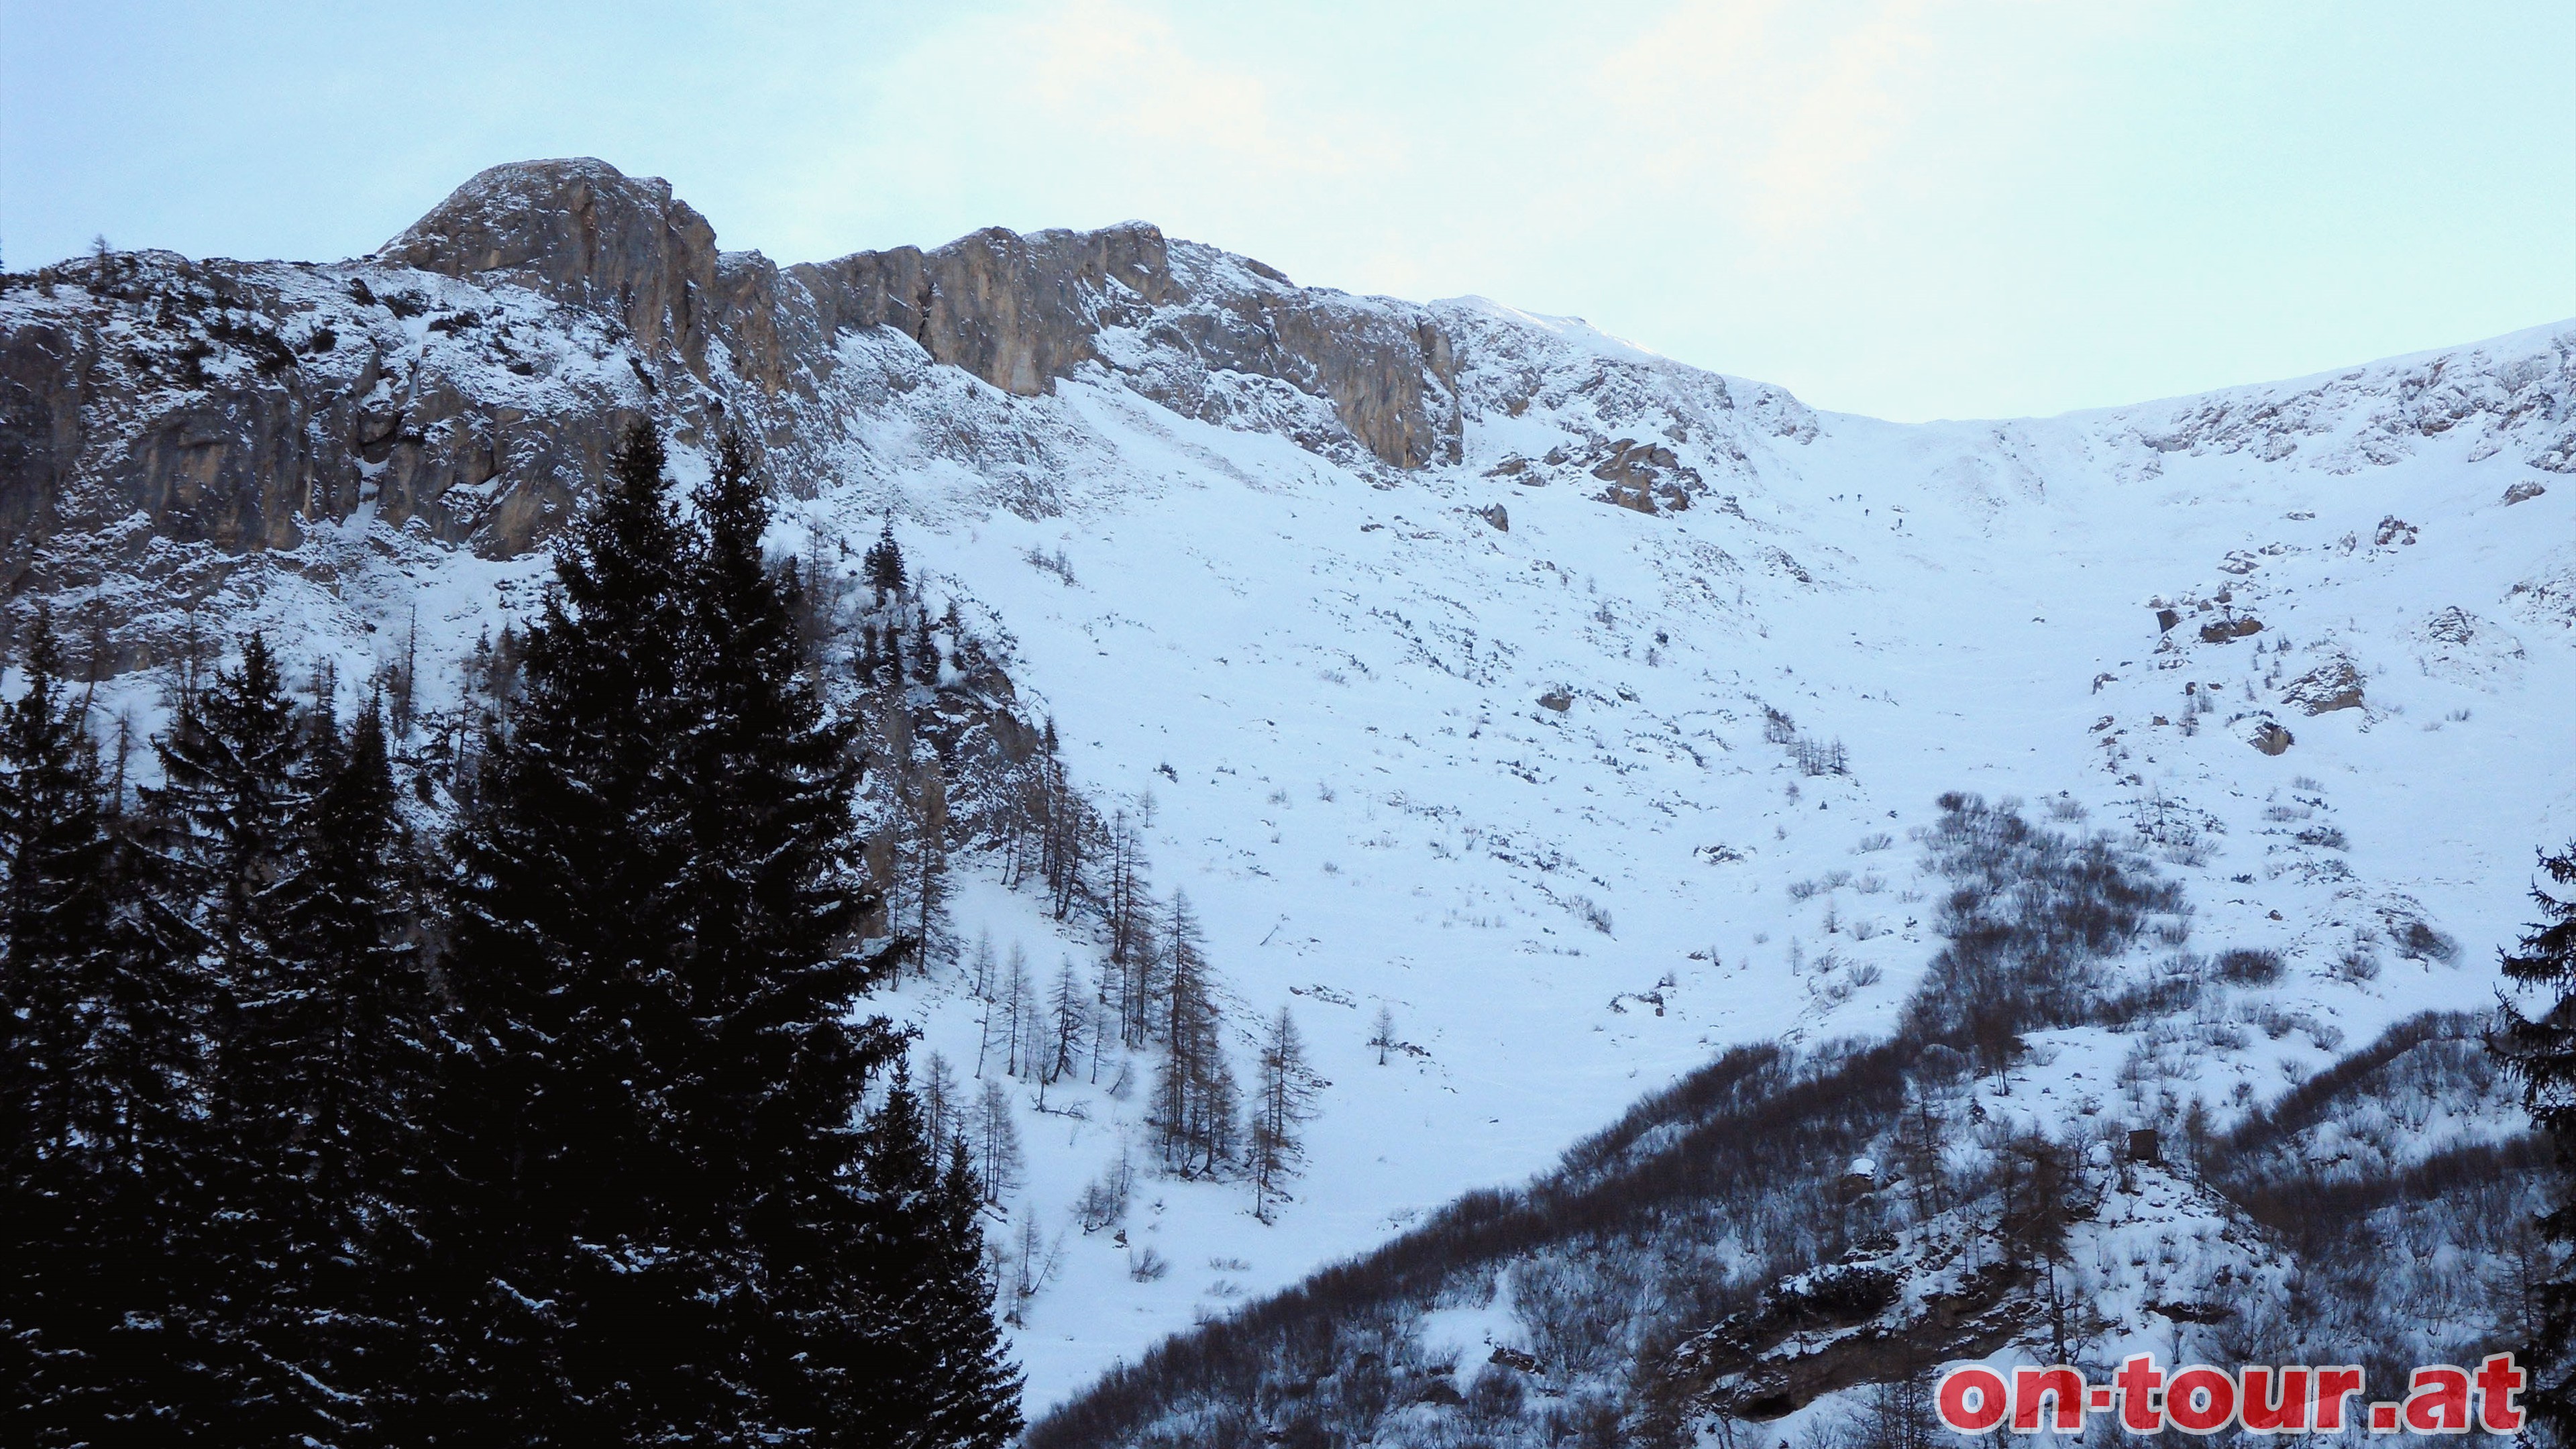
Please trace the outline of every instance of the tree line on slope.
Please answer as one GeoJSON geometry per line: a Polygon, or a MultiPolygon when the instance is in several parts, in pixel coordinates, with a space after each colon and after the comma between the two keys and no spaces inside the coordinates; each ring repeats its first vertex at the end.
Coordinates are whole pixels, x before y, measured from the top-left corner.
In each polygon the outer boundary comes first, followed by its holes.
{"type": "Polygon", "coordinates": [[[1017,1432],[1017,1377],[1002,1355],[981,1264],[980,1185],[955,1143],[940,1153],[901,1067],[902,1033],[854,1008],[897,964],[851,807],[862,780],[856,733],[800,668],[798,585],[759,552],[769,508],[743,449],[730,445],[684,515],[651,432],[639,429],[570,536],[542,616],[515,649],[509,706],[482,721],[452,833],[423,839],[389,764],[381,692],[344,727],[328,695],[299,707],[261,636],[244,639],[236,664],[183,682],[149,788],[100,755],[48,629],[37,630],[21,695],[0,713],[0,1034],[0,1438],[17,1445],[803,1444],[999,1446],[1017,1432]]]}
{"type": "MultiPolygon", "coordinates": [[[[1928,1011],[1912,1015],[1896,1042],[1802,1058],[1775,1046],[1734,1049],[1568,1153],[1560,1168],[1524,1189],[1473,1192],[1399,1240],[1163,1345],[1033,1426],[1029,1442],[1042,1448],[1356,1442],[1393,1432],[1419,1444],[1569,1443],[1591,1446],[1678,1442],[1696,1386],[1667,1371],[1682,1339],[1751,1305],[1763,1284],[1841,1253],[1875,1224],[1817,1205],[1838,1201],[1833,1179],[1856,1154],[1880,1149],[1909,1117],[1927,1137],[1912,1150],[1948,1207],[1995,1191],[1987,1168],[1941,1164],[1965,1125],[1924,1081],[1953,1081],[1998,1051],[1997,1034],[2045,1009],[2038,989],[2008,992],[2001,1020],[1928,1011]],[[1544,1395],[1517,1394],[1523,1370],[1438,1364],[1410,1339],[1408,1318],[1432,1306],[1470,1306],[1504,1266],[1529,1284],[1544,1395]]],[[[2176,903],[2133,853],[2098,850],[2028,825],[2009,809],[1954,794],[1926,838],[1933,860],[1963,887],[1952,904],[1959,952],[1939,975],[2044,969],[2068,984],[2095,980],[2079,953],[2118,951],[2176,903]]]]}
{"type": "MultiPolygon", "coordinates": [[[[1738,1048],[1644,1102],[1525,1190],[1473,1192],[1402,1238],[1154,1349],[1031,1428],[1036,1447],[1404,1443],[1503,1446],[1773,1442],[1736,1414],[1772,1415],[1798,1404],[1735,1402],[1777,1331],[1846,1277],[1815,1270],[1945,1221],[2040,1352],[2079,1357],[2102,1328],[2069,1241],[2100,1189],[2083,1141],[1995,1131],[1957,1091],[1963,1077],[2012,1073],[2025,1031],[2090,1023],[2139,1038],[2142,1073],[2123,1084],[2137,1118],[2164,1126],[2170,1166],[2267,1230],[2290,1268],[2278,1304],[2230,1301],[2230,1285],[2178,1278],[2174,1296],[2233,1310],[2210,1325],[2180,1324],[2211,1362],[2369,1361],[2374,1376],[2518,1343],[2541,1372],[2538,1408],[2565,1391],[2570,1294],[2561,1210],[2534,1223],[2533,1208],[2562,1181],[2528,1139],[2405,1152],[2410,1103],[2488,1098],[2477,1023],[2443,1016],[2406,1022],[2226,1135],[2160,1087],[2146,1039],[2225,1017],[2244,971],[2178,951],[2129,988],[2102,965],[2139,938],[2179,946],[2182,900],[2137,852],[2032,826],[2004,804],[1951,795],[1923,838],[1931,866],[1954,885],[1941,919],[1946,943],[1893,1040],[1801,1055],[1776,1047],[1738,1048]],[[1421,1341],[1418,1314],[1491,1302],[1505,1273],[1527,1348],[1477,1363],[1421,1341]],[[1876,1158],[1886,1185],[1857,1195],[1842,1175],[1856,1155],[1876,1158]],[[2350,1161],[2375,1132],[2396,1150],[2350,1161]]],[[[1899,1449],[1938,1442],[1925,1387],[1943,1354],[1902,1334],[1863,1343],[1864,1396],[1862,1421],[1816,1442],[1899,1449]]],[[[2576,979],[2576,906],[2555,901],[2508,970],[2566,993],[2576,979]]],[[[2560,1001],[2549,1016],[2556,1083],[2576,1079],[2576,1002],[2560,1001]]],[[[2550,873],[2576,885],[2576,850],[2550,873]]]]}
{"type": "MultiPolygon", "coordinates": [[[[921,943],[920,968],[964,957],[963,984],[979,1006],[979,1038],[970,1076],[981,1085],[970,1102],[944,1058],[925,1062],[923,1090],[943,1142],[964,1138],[992,1203],[1017,1187],[1021,1166],[1005,1078],[1032,1086],[1034,1108],[1045,1111],[1049,1090],[1076,1078],[1127,1096],[1132,1053],[1154,1056],[1145,1108],[1154,1165],[1177,1178],[1238,1180],[1252,1187],[1255,1217],[1269,1222],[1304,1164],[1303,1131],[1325,1082],[1310,1068],[1301,1035],[1284,1007],[1251,1030],[1253,1076],[1248,1093],[1236,1077],[1227,1035],[1242,1013],[1228,995],[1186,894],[1157,897],[1147,871],[1143,821],[1123,807],[1102,813],[1071,783],[1053,719],[1024,722],[996,654],[951,601],[936,620],[888,526],[860,560],[863,591],[845,621],[835,620],[829,571],[808,560],[808,634],[823,640],[855,624],[856,713],[872,759],[884,761],[872,803],[891,826],[874,845],[870,872],[885,888],[894,920],[921,943]],[[1090,931],[1103,958],[1086,974],[1067,957],[1050,977],[1031,965],[1019,944],[998,959],[988,938],[963,951],[944,913],[950,858],[970,848],[984,851],[1007,889],[1035,888],[1053,918],[1090,931]]],[[[1109,1229],[1123,1216],[1125,1164],[1113,1164],[1085,1196],[1118,1212],[1078,1211],[1084,1232],[1109,1229]]],[[[1031,1250],[1024,1242],[1009,1270],[996,1272],[1014,1319],[1043,1275],[1025,1269],[1031,1250]]]]}

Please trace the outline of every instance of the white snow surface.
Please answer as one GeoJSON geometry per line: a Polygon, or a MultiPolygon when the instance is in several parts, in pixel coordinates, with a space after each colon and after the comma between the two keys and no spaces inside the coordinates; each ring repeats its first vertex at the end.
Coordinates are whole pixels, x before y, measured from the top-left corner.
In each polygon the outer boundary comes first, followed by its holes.
{"type": "MultiPolygon", "coordinates": [[[[1099,377],[1022,406],[1084,441],[1093,481],[1039,521],[991,508],[972,475],[876,456],[871,479],[815,507],[851,534],[891,503],[911,551],[1007,619],[1079,777],[1106,803],[1151,804],[1157,885],[1187,890],[1247,1016],[1292,1004],[1330,1081],[1295,1202],[1262,1226],[1244,1186],[1148,1180],[1128,1233],[1174,1265],[1161,1282],[1130,1282],[1125,1252],[1075,1229],[1017,1341],[1037,1410],[1169,1332],[1370,1245],[1466,1188],[1520,1181],[1636,1099],[1734,1042],[1883,1032],[1938,943],[1907,834],[1946,789],[2022,796],[2124,832],[2144,809],[2196,824],[2205,852],[2171,851],[2198,913],[2194,946],[2278,949],[2290,972],[2241,1003],[2319,1026],[2201,1055],[2196,1086],[2225,1116],[2416,1011],[2490,1003],[2496,950],[2523,922],[2532,848],[2576,831],[2564,718],[2576,695],[2566,543],[2576,486],[2514,454],[2492,411],[2439,435],[2397,435],[2427,371],[2500,396],[2552,379],[2563,426],[2570,328],[2294,383],[2057,420],[1905,426],[1807,413],[1791,399],[1476,302],[1438,309],[1477,340],[1463,465],[1406,475],[1343,470],[1272,435],[1185,422],[1099,377]],[[1736,502],[1657,518],[1602,504],[1580,475],[1533,487],[1486,475],[1505,456],[1650,428],[1736,502]],[[1806,777],[1762,733],[1765,704],[1848,749],[1849,776],[1806,777]],[[2366,703],[2312,717],[2282,702],[2287,683],[2335,658],[2353,663],[2366,703]],[[1520,417],[1475,405],[1480,371],[1537,367],[1544,379],[1520,417]],[[2389,924],[2418,918],[2459,940],[2456,964],[2396,956],[2389,924]],[[1365,1044],[1380,1001],[1422,1053],[1381,1067],[1365,1044]],[[2383,971],[2367,982],[2327,974],[2364,936],[2383,971]],[[2248,746],[2243,728],[2273,717],[2296,737],[2278,757],[2248,746]],[[2230,610],[2266,628],[2222,645],[2196,631],[2230,610]],[[2186,738],[2186,680],[2218,699],[2186,738]],[[1063,550],[1073,586],[1022,559],[1063,550]],[[2501,495],[2525,479],[2560,486],[2510,507],[2501,495]],[[2318,825],[2340,829],[2347,849],[2299,842],[2318,825]],[[1851,880],[1794,900],[1793,881],[1851,880]],[[2160,635],[2154,605],[2187,615],[2160,635]]],[[[1091,1120],[1030,1119],[1031,1182],[1018,1204],[1051,1228],[1142,1107],[1076,1092],[1091,1120]]],[[[1061,952],[1030,905],[986,894],[961,908],[960,925],[1026,941],[1042,977],[1061,952]]],[[[906,999],[951,1061],[973,1059],[971,1006],[932,989],[906,999]]],[[[2050,1044],[2059,1068],[2108,1082],[2129,1044],[2092,1031],[2050,1044]]]]}
{"type": "MultiPolygon", "coordinates": [[[[1149,1059],[1124,1098],[1084,1082],[1018,1093],[1028,1178],[990,1228],[998,1243],[1031,1219],[1061,1252],[1015,1339],[1035,1414],[1167,1335],[1373,1245],[1467,1188],[1522,1181],[1635,1100],[1734,1043],[1883,1033],[1934,951],[1937,893],[1907,836],[1951,789],[2024,797],[2033,813],[2120,832],[2156,820],[2197,913],[2192,949],[2273,948],[2290,970],[2234,1005],[2305,1025],[2198,1051],[2190,1081],[2225,1120],[2413,1012],[2492,1003],[2497,949],[2520,930],[2534,847],[2576,835],[2576,629],[2575,322],[2305,380],[2046,420],[1901,425],[1811,411],[1785,393],[1648,354],[1586,327],[1469,299],[1424,307],[1456,344],[1464,460],[1405,473],[1310,437],[1338,430],[1328,405],[1277,380],[1211,373],[1202,422],[1147,400],[1128,379],[1170,361],[1143,332],[1103,337],[1099,364],[1040,398],[1005,395],[889,332],[843,337],[830,411],[836,482],[783,506],[773,541],[795,551],[817,530],[860,548],[888,515],[931,596],[966,594],[1009,628],[1021,692],[1056,719],[1075,781],[1099,804],[1147,816],[1155,889],[1187,891],[1236,1008],[1240,1076],[1256,1019],[1290,1005],[1328,1085],[1292,1201],[1257,1222],[1249,1185],[1156,1177],[1142,1129],[1149,1059]],[[1620,439],[1664,447],[1705,482],[1692,508],[1659,517],[1605,504],[1589,464],[1620,439]],[[1142,1170],[1121,1245],[1071,1224],[1071,1201],[1123,1148],[1142,1170]],[[1808,776],[1764,733],[1766,705],[1847,754],[1848,775],[1808,776]],[[2348,665],[2363,703],[2312,716],[2288,700],[2297,680],[2348,665]],[[2455,962],[2399,955],[2410,920],[2457,938],[2455,962]],[[1366,1043],[1383,1002],[1409,1045],[1384,1067],[1366,1043]],[[2249,615],[2261,632],[2204,643],[2201,625],[2249,615]],[[1137,1282],[1130,1252],[1152,1247],[1171,1271],[1137,1282]],[[2277,756],[2249,743],[2267,720],[2295,737],[2277,756]],[[1027,561],[1061,551],[1073,582],[1027,561]],[[2336,969],[2358,947],[2379,973],[2336,969]]],[[[452,663],[543,578],[543,558],[496,564],[374,527],[364,515],[228,585],[229,627],[265,622],[354,681],[398,648],[415,606],[430,657],[452,663]]],[[[969,862],[952,907],[959,936],[1022,944],[1041,983],[1098,948],[969,862]]],[[[953,965],[880,1001],[965,1074],[976,1059],[977,1011],[953,965]]],[[[2114,1079],[2128,1042],[2089,1030],[2050,1039],[2051,1067],[2020,1097],[2114,1079]]],[[[1509,1331],[1501,1307],[1441,1328],[1473,1341],[1509,1331]]],[[[140,675],[106,703],[150,712],[140,675]]]]}

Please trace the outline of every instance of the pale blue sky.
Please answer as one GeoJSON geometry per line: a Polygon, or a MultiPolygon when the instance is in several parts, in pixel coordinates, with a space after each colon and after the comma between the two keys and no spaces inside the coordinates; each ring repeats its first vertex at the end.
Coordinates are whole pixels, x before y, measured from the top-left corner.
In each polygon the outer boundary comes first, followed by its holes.
{"type": "Polygon", "coordinates": [[[1833,0],[1547,5],[1450,0],[1246,4],[1071,0],[1048,4],[271,4],[0,0],[0,248],[20,268],[79,250],[91,235],[196,254],[332,259],[372,248],[485,164],[579,153],[668,179],[736,246],[790,261],[951,237],[978,226],[1091,226],[1135,216],[1264,259],[1303,282],[1424,298],[1474,292],[1535,311],[1569,313],[1687,361],[1787,385],[1818,405],[1906,419],[2053,412],[2302,373],[2576,316],[2576,4],[1833,0]]]}

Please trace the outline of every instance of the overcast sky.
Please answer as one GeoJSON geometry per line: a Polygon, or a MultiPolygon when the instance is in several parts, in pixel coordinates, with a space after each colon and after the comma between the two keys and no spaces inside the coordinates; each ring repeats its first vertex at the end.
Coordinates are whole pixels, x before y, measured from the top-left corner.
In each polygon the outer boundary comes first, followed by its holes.
{"type": "Polygon", "coordinates": [[[2576,317],[2576,4],[2287,0],[2125,4],[2110,0],[1737,0],[1700,4],[1514,4],[1509,0],[815,4],[271,4],[0,0],[0,247],[16,269],[79,251],[92,235],[199,255],[333,259],[372,249],[483,165],[533,156],[595,154],[632,173],[663,175],[736,247],[793,262],[1002,226],[1092,226],[1134,217],[1265,260],[1302,282],[1423,299],[1475,292],[1533,311],[1573,314],[1676,358],[1786,385],[1819,406],[1905,419],[2057,412],[2308,372],[2576,317]]]}

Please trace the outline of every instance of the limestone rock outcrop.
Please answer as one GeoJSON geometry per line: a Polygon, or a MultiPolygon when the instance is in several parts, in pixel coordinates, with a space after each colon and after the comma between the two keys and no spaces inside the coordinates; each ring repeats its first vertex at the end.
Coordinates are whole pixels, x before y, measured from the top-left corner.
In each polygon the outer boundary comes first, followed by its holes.
{"type": "MultiPolygon", "coordinates": [[[[906,247],[781,269],[756,253],[720,252],[713,227],[658,179],[630,177],[593,158],[499,165],[476,176],[370,257],[329,265],[190,260],[163,252],[119,254],[5,280],[0,302],[0,576],[16,588],[93,576],[148,537],[236,558],[299,547],[312,527],[358,514],[504,559],[541,545],[631,423],[650,416],[685,441],[735,427],[769,447],[773,472],[791,488],[830,469],[854,446],[853,410],[916,381],[885,347],[906,345],[1014,396],[1041,397],[1087,369],[1187,414],[1236,426],[1276,426],[1302,445],[1352,461],[1405,470],[1458,457],[1460,426],[1450,342],[1424,307],[1296,287],[1271,268],[1131,222],[1093,232],[984,230],[933,250],[906,247]],[[845,342],[862,337],[883,366],[853,378],[845,342]]],[[[1040,451],[979,438],[960,445],[1040,451]]]]}
{"type": "Polygon", "coordinates": [[[376,261],[462,280],[508,282],[567,306],[608,313],[647,355],[671,349],[693,359],[702,358],[710,309],[717,303],[715,229],[658,178],[630,178],[594,158],[497,166],[479,173],[375,254],[376,261]]]}
{"type": "Polygon", "coordinates": [[[2283,701],[2313,716],[2344,709],[2361,708],[2365,705],[2363,678],[2350,659],[2338,656],[2330,659],[2296,678],[2283,688],[2283,701]]]}
{"type": "MultiPolygon", "coordinates": [[[[811,296],[823,331],[884,326],[911,336],[935,361],[963,368],[996,387],[1021,395],[1042,395],[1087,363],[1112,360],[1104,333],[1136,331],[1147,345],[1186,356],[1201,368],[1278,379],[1330,403],[1343,427],[1381,462],[1404,469],[1455,457],[1460,418],[1445,394],[1453,369],[1446,340],[1429,318],[1406,318],[1399,304],[1359,304],[1341,294],[1296,288],[1272,268],[1201,246],[1170,243],[1157,227],[1134,221],[1092,232],[1045,231],[1023,236],[993,227],[929,252],[907,247],[788,269],[811,296]]],[[[1191,413],[1194,390],[1141,368],[1131,383],[1147,395],[1191,413]]]]}
{"type": "Polygon", "coordinates": [[[414,270],[192,261],[151,251],[87,263],[75,274],[12,279],[0,302],[0,566],[13,589],[50,556],[51,574],[75,579],[152,540],[239,556],[298,547],[311,527],[369,510],[373,518],[501,557],[527,548],[565,511],[628,423],[645,415],[646,383],[620,356],[611,323],[582,311],[548,308],[514,288],[515,303],[414,270]]]}

